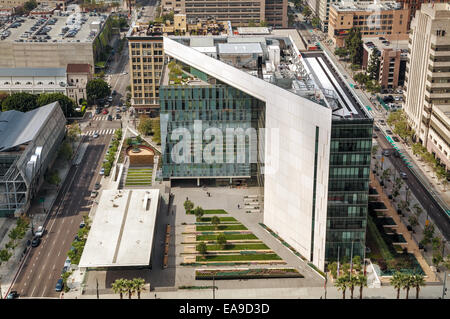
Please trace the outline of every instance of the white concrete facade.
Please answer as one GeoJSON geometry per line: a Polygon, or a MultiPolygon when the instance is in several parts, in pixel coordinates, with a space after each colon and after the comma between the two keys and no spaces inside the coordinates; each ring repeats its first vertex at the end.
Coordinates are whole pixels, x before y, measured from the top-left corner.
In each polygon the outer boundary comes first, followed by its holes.
{"type": "MultiPolygon", "coordinates": [[[[9,75],[11,76],[4,75],[0,75],[0,91],[7,92],[11,94],[18,92],[26,92],[35,94],[38,93],[57,93],[55,92],[66,94],[67,77],[64,68],[58,71],[60,72],[55,72],[55,74],[44,75],[31,75],[25,76],[9,75]]],[[[11,69],[13,73],[15,69],[11,69]]]]}
{"type": "Polygon", "coordinates": [[[288,91],[237,69],[164,36],[164,53],[216,78],[223,82],[265,102],[266,112],[264,156],[265,160],[264,171],[264,223],[309,260],[311,254],[312,239],[314,253],[312,262],[320,269],[324,269],[328,183],[331,125],[331,110],[288,91]],[[315,211],[313,214],[313,200],[316,127],[319,127],[317,161],[317,173],[315,211]],[[313,215],[315,216],[314,238],[312,238],[313,215]]]}

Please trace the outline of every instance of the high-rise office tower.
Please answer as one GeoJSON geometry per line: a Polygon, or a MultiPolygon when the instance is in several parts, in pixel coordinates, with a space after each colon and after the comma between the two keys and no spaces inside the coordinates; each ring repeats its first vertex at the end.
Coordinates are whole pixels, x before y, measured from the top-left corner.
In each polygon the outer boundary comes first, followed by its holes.
{"type": "Polygon", "coordinates": [[[421,10],[416,12],[415,17],[411,23],[411,30],[409,42],[409,53],[406,71],[406,87],[404,109],[408,117],[410,125],[414,129],[416,139],[426,147],[448,171],[450,164],[450,121],[449,117],[450,111],[450,3],[436,3],[434,4],[422,4],[421,10]]]}

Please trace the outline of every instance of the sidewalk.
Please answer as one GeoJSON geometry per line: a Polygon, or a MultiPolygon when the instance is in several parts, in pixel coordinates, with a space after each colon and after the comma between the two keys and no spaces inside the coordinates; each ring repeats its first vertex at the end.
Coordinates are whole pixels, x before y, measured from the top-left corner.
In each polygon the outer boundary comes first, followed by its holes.
{"type": "MultiPolygon", "coordinates": [[[[61,181],[60,185],[57,187],[52,185],[48,185],[45,181],[41,186],[40,189],[31,203],[27,213],[28,216],[32,217],[32,224],[35,230],[41,225],[43,225],[54,203],[70,169],[72,164],[72,160],[68,161],[61,161],[55,160],[53,167],[58,170],[61,181]],[[43,203],[39,200],[43,198],[43,203]]],[[[14,250],[14,254],[7,263],[3,263],[0,267],[0,280],[2,297],[5,297],[10,287],[14,280],[18,270],[31,247],[26,246],[27,241],[32,239],[31,224],[30,228],[23,239],[14,250]]],[[[7,234],[16,224],[16,217],[8,223],[9,227],[2,240],[0,238],[0,249],[3,249],[6,243],[9,242],[9,238],[7,234]]],[[[82,141],[77,141],[75,144],[76,151],[74,151],[73,158],[77,155],[78,148],[82,141]]]]}
{"type": "MultiPolygon", "coordinates": [[[[215,292],[216,299],[316,299],[325,298],[325,291],[323,287],[306,287],[302,288],[273,288],[251,289],[217,289],[215,292]]],[[[212,289],[180,289],[173,291],[145,291],[141,293],[141,299],[206,299],[213,299],[212,289]]],[[[363,299],[395,299],[397,294],[397,290],[390,286],[383,286],[380,288],[364,288],[363,293],[363,299]]],[[[419,295],[420,299],[437,299],[442,297],[442,285],[428,285],[421,288],[419,295]]],[[[342,292],[333,287],[327,287],[326,294],[327,299],[342,299],[342,292]]],[[[66,299],[97,299],[96,294],[85,295],[81,295],[69,292],[65,296],[66,299]]],[[[114,294],[110,291],[100,291],[99,299],[120,299],[119,294],[114,294]]],[[[416,299],[416,289],[411,289],[409,295],[410,299],[416,299]]],[[[354,299],[359,299],[359,289],[357,286],[354,291],[354,299]]],[[[400,299],[405,299],[406,291],[401,289],[400,295],[400,299]]],[[[346,295],[346,299],[350,299],[350,292],[347,288],[346,295]]],[[[128,294],[124,294],[124,299],[128,299],[128,294]]],[[[135,295],[131,299],[138,299],[135,295]]]]}

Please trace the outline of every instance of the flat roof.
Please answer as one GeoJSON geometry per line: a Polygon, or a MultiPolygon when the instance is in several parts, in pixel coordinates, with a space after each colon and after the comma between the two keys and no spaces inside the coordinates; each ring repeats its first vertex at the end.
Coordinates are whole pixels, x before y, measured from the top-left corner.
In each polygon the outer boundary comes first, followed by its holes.
{"type": "Polygon", "coordinates": [[[270,32],[269,28],[265,27],[238,27],[237,30],[239,34],[270,34],[270,32]]]}
{"type": "Polygon", "coordinates": [[[217,44],[218,48],[218,53],[221,54],[262,54],[263,52],[260,44],[258,43],[219,43],[217,44]]]}
{"type": "MultiPolygon", "coordinates": [[[[25,36],[25,32],[30,31],[34,33],[39,30],[34,31],[30,29],[42,18],[36,17],[33,19],[26,17],[20,18],[24,21],[16,28],[10,28],[11,23],[7,24],[0,29],[0,31],[8,30],[12,33],[7,37],[0,41],[4,42],[43,43],[65,43],[76,42],[89,43],[93,41],[98,33],[95,34],[91,34],[91,23],[102,20],[102,21],[106,21],[107,17],[101,16],[91,16],[86,13],[79,13],[66,16],[51,15],[49,20],[52,19],[56,19],[55,25],[47,24],[45,25],[51,28],[46,34],[51,37],[45,41],[47,42],[40,42],[25,36]],[[63,26],[72,29],[79,26],[79,32],[73,37],[66,37],[61,34],[63,26]],[[75,18],[75,23],[72,25],[72,18],[75,18]],[[87,19],[82,23],[81,18],[87,19]]],[[[46,35],[36,35],[37,38],[44,37],[46,35]]],[[[42,23],[38,28],[44,26],[42,23]]]]}
{"type": "Polygon", "coordinates": [[[368,43],[372,42],[374,45],[376,47],[381,51],[385,49],[402,50],[407,50],[408,48],[408,41],[410,40],[389,40],[385,39],[390,43],[387,45],[382,42],[384,40],[380,40],[379,37],[370,37],[368,38],[364,38],[362,39],[367,48],[371,50],[372,48],[368,47],[367,44],[368,43]]]}
{"type": "Polygon", "coordinates": [[[38,77],[40,76],[45,77],[49,76],[64,77],[66,76],[66,68],[0,68],[0,76],[27,77],[38,77]]]}
{"type": "Polygon", "coordinates": [[[101,195],[79,266],[84,268],[105,267],[134,266],[148,266],[150,262],[156,219],[159,203],[159,189],[151,189],[147,190],[104,190],[101,195]]]}

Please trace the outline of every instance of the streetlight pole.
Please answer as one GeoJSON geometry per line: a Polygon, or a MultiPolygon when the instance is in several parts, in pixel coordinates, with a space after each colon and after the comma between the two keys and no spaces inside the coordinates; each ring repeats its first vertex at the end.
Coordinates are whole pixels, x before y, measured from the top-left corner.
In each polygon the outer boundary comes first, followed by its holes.
{"type": "Polygon", "coordinates": [[[444,274],[444,280],[443,287],[442,298],[443,300],[446,294],[446,282],[447,272],[445,269],[444,274]]]}

